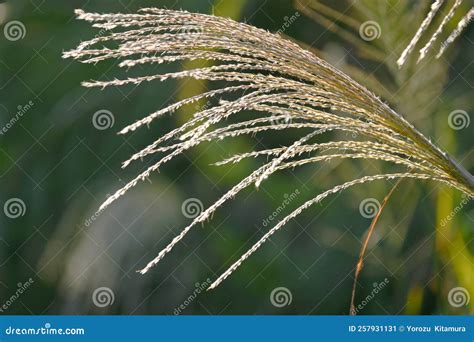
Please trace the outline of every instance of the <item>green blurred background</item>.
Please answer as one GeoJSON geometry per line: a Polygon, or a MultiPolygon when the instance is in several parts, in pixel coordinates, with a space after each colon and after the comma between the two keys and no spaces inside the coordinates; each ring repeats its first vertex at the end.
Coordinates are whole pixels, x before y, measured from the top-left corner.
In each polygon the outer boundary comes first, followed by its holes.
{"type": "MultiPolygon", "coordinates": [[[[439,61],[430,56],[417,66],[413,60],[399,72],[394,63],[425,16],[431,1],[347,1],[329,2],[279,0],[81,1],[14,0],[0,3],[0,125],[4,128],[19,111],[25,112],[0,138],[0,203],[2,207],[13,197],[24,203],[23,215],[12,219],[0,211],[0,303],[3,314],[177,314],[294,314],[348,314],[354,271],[364,234],[371,222],[358,211],[363,199],[374,198],[381,202],[393,185],[385,181],[356,187],[335,196],[299,216],[278,233],[215,291],[197,293],[196,287],[216,278],[270,227],[263,222],[290,194],[299,193],[286,209],[286,213],[328,187],[362,175],[388,169],[392,166],[369,162],[333,162],[275,175],[258,191],[249,188],[219,210],[210,222],[196,229],[154,269],[143,277],[136,273],[189,222],[181,207],[186,200],[194,197],[206,207],[259,164],[255,159],[229,168],[209,165],[237,152],[285,143],[289,137],[271,136],[223,141],[195,149],[163,168],[96,218],[91,217],[106,197],[154,161],[149,159],[123,170],[120,163],[167,130],[181,123],[203,104],[183,110],[129,136],[115,135],[122,127],[174,101],[197,94],[210,85],[192,80],[147,83],[138,87],[86,89],[79,82],[90,79],[111,79],[124,73],[112,62],[86,66],[60,57],[62,53],[99,33],[88,24],[74,19],[74,8],[95,12],[134,12],[141,7],[165,7],[228,16],[274,32],[280,30],[366,85],[473,172],[474,162],[472,125],[460,130],[450,129],[447,116],[455,109],[473,113],[474,34],[472,25],[439,61]],[[380,24],[380,37],[368,42],[360,38],[357,27],[370,19],[380,24]],[[93,114],[103,109],[112,112],[114,123],[109,129],[97,130],[92,123],[93,114]],[[7,40],[3,29],[12,20],[24,24],[23,39],[7,40]],[[292,298],[282,307],[271,304],[272,291],[283,286],[292,298]],[[94,304],[94,291],[106,287],[114,299],[105,306],[94,304]],[[19,296],[15,294],[31,279],[31,283],[19,296]]],[[[356,293],[356,305],[365,302],[359,314],[466,314],[474,312],[474,208],[472,202],[462,205],[461,194],[431,182],[403,181],[384,211],[371,242],[356,293]],[[449,304],[449,292],[460,286],[472,299],[459,307],[449,304]],[[368,301],[365,297],[387,278],[387,285],[368,301]],[[454,218],[445,220],[455,210],[454,218]]],[[[466,3],[448,26],[449,33],[468,8],[466,3]]],[[[166,72],[174,67],[162,66],[143,70],[166,72]]]]}

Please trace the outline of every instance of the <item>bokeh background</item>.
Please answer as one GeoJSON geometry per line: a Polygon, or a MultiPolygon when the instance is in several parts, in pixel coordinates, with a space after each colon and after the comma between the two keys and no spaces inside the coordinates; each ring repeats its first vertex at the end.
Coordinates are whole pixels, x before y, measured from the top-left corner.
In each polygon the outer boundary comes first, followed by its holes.
{"type": "MultiPolygon", "coordinates": [[[[457,109],[473,115],[474,30],[472,25],[439,61],[431,55],[417,66],[412,59],[400,72],[394,63],[425,16],[431,1],[353,1],[271,0],[127,0],[111,1],[15,0],[0,3],[0,126],[9,128],[0,135],[0,305],[5,314],[348,314],[354,271],[364,235],[371,221],[358,208],[365,199],[382,200],[393,184],[378,182],[352,188],[303,213],[277,234],[215,291],[197,291],[209,284],[271,227],[264,222],[290,196],[285,213],[329,186],[391,167],[373,162],[333,162],[278,174],[263,184],[259,191],[249,188],[219,210],[211,221],[194,230],[167,258],[144,277],[136,273],[191,220],[183,205],[191,200],[206,207],[259,164],[256,159],[230,167],[210,166],[234,152],[284,143],[288,139],[277,134],[225,141],[196,148],[162,169],[97,217],[93,215],[105,198],[154,161],[146,160],[122,171],[121,162],[167,130],[184,121],[196,108],[187,108],[129,136],[115,135],[122,127],[174,101],[197,94],[211,85],[193,80],[156,82],[129,88],[85,89],[79,82],[90,79],[112,79],[120,73],[114,61],[89,66],[61,58],[61,53],[100,33],[85,22],[74,20],[75,7],[96,12],[133,12],[146,5],[224,15],[287,36],[329,61],[375,92],[473,172],[474,162],[472,124],[456,131],[449,126],[448,115],[457,109]],[[380,28],[378,39],[362,40],[357,28],[366,21],[375,21],[380,28]],[[92,116],[99,111],[111,112],[114,124],[103,130],[95,128],[92,116]],[[25,25],[20,39],[8,40],[3,29],[13,20],[25,25]],[[19,205],[19,215],[6,215],[4,208],[15,199],[19,205]],[[270,300],[283,288],[284,306],[270,300]]],[[[461,194],[432,182],[403,181],[384,211],[371,242],[357,288],[355,304],[363,306],[358,314],[465,314],[474,313],[474,205],[462,201],[461,194]],[[450,291],[460,287],[469,300],[459,305],[450,304],[450,291]],[[367,298],[380,283],[386,284],[374,297],[367,298]]],[[[449,24],[444,37],[468,9],[467,1],[449,24]]],[[[172,69],[168,66],[159,66],[160,73],[172,69]]]]}

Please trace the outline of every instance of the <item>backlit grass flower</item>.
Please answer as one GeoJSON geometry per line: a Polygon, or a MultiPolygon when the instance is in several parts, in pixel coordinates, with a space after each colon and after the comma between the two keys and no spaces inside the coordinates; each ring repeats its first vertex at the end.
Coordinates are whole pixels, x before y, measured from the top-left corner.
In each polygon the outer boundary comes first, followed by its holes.
{"type": "Polygon", "coordinates": [[[162,135],[124,162],[123,167],[148,156],[159,155],[160,159],[107,199],[98,210],[103,210],[152,173],[174,158],[203,143],[272,131],[295,131],[300,136],[287,146],[253,151],[235,155],[216,164],[237,163],[244,159],[264,157],[265,162],[232,188],[212,205],[203,211],[140,272],[145,273],[162,259],[193,227],[209,218],[224,203],[233,198],[242,190],[253,185],[258,186],[277,171],[335,159],[375,159],[402,166],[404,171],[364,176],[330,188],[304,203],[274,226],[209,287],[215,288],[264,243],[270,236],[303,211],[330,195],[362,183],[397,178],[413,178],[445,183],[470,196],[474,196],[474,181],[473,176],[425,137],[411,124],[364,87],[320,58],[278,35],[222,17],[146,7],[137,14],[100,14],[77,11],[78,18],[93,23],[94,27],[107,30],[107,34],[82,43],[74,50],[64,53],[64,57],[73,58],[85,63],[95,63],[107,60],[120,60],[119,67],[132,68],[145,64],[158,64],[189,60],[211,60],[213,65],[182,71],[102,81],[84,81],[85,87],[105,87],[132,84],[136,85],[157,80],[188,78],[218,82],[220,87],[180,101],[152,113],[122,129],[119,134],[125,134],[152,123],[161,116],[173,113],[180,108],[203,99],[214,99],[213,104],[194,113],[193,117],[180,126],[162,135]],[[316,142],[315,137],[331,131],[348,132],[358,138],[316,142]],[[249,119],[240,115],[244,111],[251,111],[255,117],[249,119]]]}

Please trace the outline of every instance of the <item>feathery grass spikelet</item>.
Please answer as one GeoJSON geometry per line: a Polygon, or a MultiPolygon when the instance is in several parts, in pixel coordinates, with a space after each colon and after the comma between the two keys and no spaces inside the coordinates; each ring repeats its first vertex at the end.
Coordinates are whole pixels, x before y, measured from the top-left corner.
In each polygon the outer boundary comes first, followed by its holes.
{"type": "Polygon", "coordinates": [[[225,86],[186,99],[156,111],[121,130],[120,135],[132,132],[164,115],[173,113],[180,108],[200,100],[220,98],[216,104],[198,111],[187,122],[163,135],[124,162],[123,167],[150,155],[160,154],[161,158],[106,200],[98,210],[103,210],[152,173],[171,160],[186,151],[203,143],[263,132],[293,130],[302,134],[289,146],[237,154],[217,164],[237,163],[246,158],[264,156],[270,159],[242,180],[198,216],[139,272],[145,273],[162,259],[195,225],[208,219],[223,204],[251,185],[259,185],[275,172],[308,164],[336,159],[376,159],[405,167],[405,172],[367,176],[333,187],[306,202],[279,222],[209,287],[214,289],[252,254],[275,232],[306,209],[330,195],[355,185],[378,180],[397,178],[410,178],[430,180],[445,183],[469,195],[474,195],[474,179],[466,170],[427,139],[400,115],[392,110],[371,92],[331,65],[293,43],[269,32],[225,18],[201,14],[145,7],[137,14],[100,14],[76,10],[77,17],[92,23],[94,27],[118,30],[82,43],[74,50],[64,53],[64,57],[76,59],[84,63],[94,63],[111,59],[121,59],[119,67],[128,68],[154,63],[158,64],[186,60],[212,60],[215,65],[188,70],[105,81],[90,81],[82,83],[87,87],[106,87],[188,77],[210,81],[224,81],[225,86]],[[358,140],[341,140],[318,143],[312,141],[315,136],[330,131],[342,131],[358,135],[358,140]],[[251,110],[256,117],[249,120],[239,120],[239,112],[251,110]],[[219,125],[230,116],[238,122],[219,125]],[[290,118],[291,122],[280,123],[286,118],[290,118]]]}
{"type": "Polygon", "coordinates": [[[444,52],[448,46],[456,40],[467,26],[471,23],[474,17],[474,7],[469,10],[469,11],[459,22],[457,26],[452,32],[449,36],[441,45],[441,47],[436,57],[437,58],[441,57],[444,52]]]}
{"type": "Polygon", "coordinates": [[[442,21],[438,27],[424,47],[419,51],[419,57],[417,61],[418,62],[425,58],[426,54],[442,32],[444,27],[449,21],[453,17],[456,10],[461,4],[463,0],[456,0],[450,9],[446,16],[445,15],[442,21]]]}
{"type": "MultiPolygon", "coordinates": [[[[432,21],[443,4],[445,0],[437,0],[432,3],[430,10],[418,29],[414,36],[397,61],[398,68],[401,68],[405,63],[421,37],[428,28],[432,21]]],[[[425,45],[419,50],[419,56],[416,63],[418,63],[425,58],[428,52],[436,41],[437,41],[447,23],[451,20],[454,15],[456,10],[459,8],[463,1],[464,0],[455,0],[448,12],[444,17],[436,30],[425,45]]],[[[446,49],[462,32],[468,25],[471,22],[474,15],[474,7],[472,7],[464,17],[458,23],[456,28],[442,44],[436,58],[440,58],[446,49]]]]}
{"type": "Polygon", "coordinates": [[[427,15],[423,21],[412,39],[401,55],[397,62],[398,67],[401,68],[405,63],[409,55],[413,50],[421,37],[428,27],[438,11],[444,2],[444,0],[436,0],[431,6],[431,8],[427,15]]]}

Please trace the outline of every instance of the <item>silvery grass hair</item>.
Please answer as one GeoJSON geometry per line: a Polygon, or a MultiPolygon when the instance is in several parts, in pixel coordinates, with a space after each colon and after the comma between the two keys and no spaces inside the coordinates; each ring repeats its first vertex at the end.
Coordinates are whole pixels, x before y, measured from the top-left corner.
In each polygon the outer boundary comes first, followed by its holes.
{"type": "Polygon", "coordinates": [[[123,167],[146,156],[159,153],[163,157],[107,199],[98,210],[104,209],[145,178],[175,157],[202,143],[267,131],[285,131],[291,128],[303,133],[290,146],[253,151],[235,155],[216,164],[237,163],[247,158],[268,157],[267,162],[252,172],[198,216],[151,261],[140,272],[144,274],[160,261],[193,227],[209,218],[225,202],[233,198],[242,190],[252,185],[258,186],[275,172],[307,164],[338,159],[374,159],[401,165],[405,172],[370,175],[343,183],[325,191],[304,203],[274,226],[212,284],[209,289],[215,288],[234,271],[273,234],[304,210],[333,194],[358,184],[379,180],[410,178],[430,180],[447,184],[470,196],[474,196],[474,179],[472,175],[427,139],[407,121],[365,88],[331,65],[293,43],[267,31],[222,17],[156,8],[143,8],[136,14],[99,14],[76,10],[77,18],[92,22],[94,27],[108,30],[107,34],[82,43],[74,50],[64,53],[64,57],[77,59],[84,63],[94,63],[110,59],[121,59],[120,66],[129,68],[150,63],[163,63],[187,60],[212,60],[214,65],[190,70],[107,81],[91,81],[82,83],[87,87],[102,87],[135,84],[157,80],[188,78],[211,81],[227,81],[226,86],[185,99],[151,114],[122,129],[119,134],[126,134],[152,122],[157,118],[202,99],[221,98],[216,105],[199,111],[187,122],[165,134],[124,162],[123,167]],[[360,138],[352,140],[342,140],[319,143],[312,141],[315,136],[330,131],[350,132],[360,138]],[[252,110],[258,117],[216,127],[221,122],[230,117],[238,118],[242,110],[252,110]],[[237,100],[228,98],[238,92],[237,100]]]}
{"type": "MultiPolygon", "coordinates": [[[[432,4],[428,13],[418,29],[414,36],[397,61],[398,68],[401,68],[405,63],[407,59],[424,33],[429,27],[433,19],[443,4],[445,0],[435,0],[432,4]]],[[[417,62],[419,62],[424,59],[429,51],[442,33],[445,26],[450,21],[461,4],[462,4],[463,0],[454,0],[454,2],[447,13],[443,18],[441,22],[426,44],[419,50],[419,56],[417,62]]],[[[442,43],[436,56],[436,58],[440,58],[443,54],[448,46],[454,42],[474,18],[474,7],[472,7],[462,18],[458,23],[455,29],[451,33],[446,40],[442,43]]]]}

